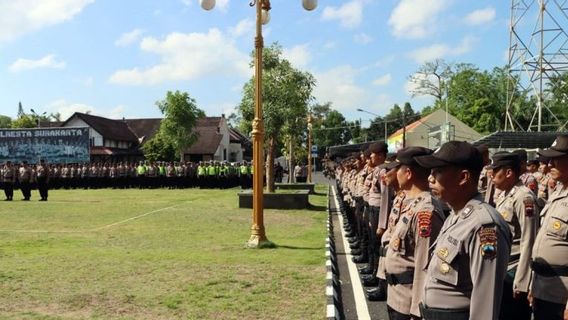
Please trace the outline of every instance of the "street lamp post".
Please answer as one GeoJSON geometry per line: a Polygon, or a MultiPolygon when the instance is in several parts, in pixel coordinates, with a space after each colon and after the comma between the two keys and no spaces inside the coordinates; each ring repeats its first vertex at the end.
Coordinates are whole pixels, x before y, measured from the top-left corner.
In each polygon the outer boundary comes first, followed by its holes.
{"type": "Polygon", "coordinates": [[[308,121],[307,119],[308,125],[308,165],[307,182],[310,183],[312,182],[312,122],[312,118],[311,111],[308,115],[308,121]]]}
{"type": "Polygon", "coordinates": [[[37,114],[34,109],[30,109],[30,110],[35,117],[36,117],[37,121],[37,127],[40,128],[41,126],[40,122],[41,118],[41,116],[46,116],[46,112],[43,112],[40,117],[40,115],[37,114]]]}
{"type": "MultiPolygon", "coordinates": [[[[384,142],[387,143],[388,143],[387,138],[388,138],[387,121],[386,116],[384,119],[384,142]]],[[[376,117],[380,117],[379,115],[369,111],[359,108],[358,107],[357,111],[367,113],[372,115],[376,117]]]]}
{"type": "MultiPolygon", "coordinates": [[[[248,5],[252,7],[256,6],[256,24],[255,51],[255,112],[252,124],[253,152],[253,213],[250,239],[247,242],[246,246],[250,248],[260,248],[272,245],[266,236],[263,219],[263,195],[264,157],[263,153],[264,133],[262,102],[262,57],[263,47],[262,24],[266,24],[270,19],[269,12],[271,8],[270,4],[270,0],[252,0],[248,5]]],[[[309,11],[315,9],[317,5],[317,0],[303,0],[302,3],[304,8],[309,11]]],[[[216,0],[199,0],[203,9],[210,10],[214,8],[216,0]]]]}

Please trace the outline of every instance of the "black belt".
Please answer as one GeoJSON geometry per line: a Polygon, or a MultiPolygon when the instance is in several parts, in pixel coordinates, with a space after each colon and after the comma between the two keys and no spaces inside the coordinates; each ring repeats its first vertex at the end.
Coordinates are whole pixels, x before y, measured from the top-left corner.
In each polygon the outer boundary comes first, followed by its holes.
{"type": "Polygon", "coordinates": [[[568,276],[568,266],[556,266],[545,263],[538,262],[533,260],[532,262],[531,260],[531,267],[534,272],[539,275],[545,277],[568,276]]]}
{"type": "Polygon", "coordinates": [[[388,249],[388,248],[383,246],[379,248],[379,256],[384,257],[385,257],[388,249]]]}
{"type": "Polygon", "coordinates": [[[422,317],[425,320],[469,320],[469,309],[450,309],[430,308],[426,307],[422,302],[419,305],[422,317]]]}
{"type": "Polygon", "coordinates": [[[412,284],[414,279],[414,272],[412,271],[408,271],[398,274],[392,274],[386,273],[386,280],[389,285],[406,284],[412,284]]]}

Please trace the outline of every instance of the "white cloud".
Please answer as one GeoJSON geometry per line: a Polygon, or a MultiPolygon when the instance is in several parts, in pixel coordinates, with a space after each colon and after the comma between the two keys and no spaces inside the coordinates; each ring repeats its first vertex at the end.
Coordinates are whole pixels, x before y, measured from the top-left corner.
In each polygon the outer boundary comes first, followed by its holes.
{"type": "Polygon", "coordinates": [[[333,41],[329,41],[325,43],[323,47],[326,49],[332,49],[336,47],[337,45],[337,43],[333,41]]]}
{"type": "Polygon", "coordinates": [[[362,44],[366,44],[370,43],[374,40],[372,37],[365,33],[360,33],[354,36],[354,38],[355,42],[362,44]]]}
{"type": "Polygon", "coordinates": [[[388,73],[374,80],[372,83],[377,86],[383,86],[387,85],[391,82],[392,78],[392,77],[390,73],[388,73]]]}
{"type": "Polygon", "coordinates": [[[473,11],[465,17],[465,22],[470,25],[474,26],[481,25],[488,23],[494,20],[496,16],[496,12],[494,8],[490,7],[486,7],[488,8],[473,11]]]}
{"type": "Polygon", "coordinates": [[[302,45],[298,45],[288,49],[287,48],[283,49],[283,57],[292,63],[292,65],[296,67],[303,68],[307,66],[311,59],[311,54],[307,44],[302,45]]]}
{"type": "Polygon", "coordinates": [[[230,33],[233,37],[240,37],[246,35],[253,35],[255,31],[255,22],[251,19],[242,19],[235,27],[228,28],[230,33]]]}
{"type": "Polygon", "coordinates": [[[32,60],[28,59],[20,58],[10,65],[9,70],[12,72],[18,72],[36,69],[42,68],[61,69],[65,68],[65,62],[55,60],[55,55],[51,54],[41,58],[37,60],[32,60]]]}
{"type": "Polygon", "coordinates": [[[59,99],[61,100],[56,100],[46,105],[46,110],[48,110],[48,113],[60,113],[62,122],[63,121],[67,120],[72,114],[76,112],[89,113],[94,114],[95,108],[91,106],[85,104],[77,103],[70,103],[63,99],[59,99]]]}
{"type": "Polygon", "coordinates": [[[205,76],[222,75],[233,76],[238,75],[244,77],[250,76],[252,72],[249,67],[249,56],[237,49],[233,41],[217,29],[212,29],[207,33],[171,33],[162,40],[151,37],[144,38],[140,45],[141,50],[161,56],[161,62],[156,65],[142,69],[138,67],[127,70],[118,70],[108,78],[110,83],[128,85],[155,85],[170,81],[190,80],[205,76]]]}
{"type": "Polygon", "coordinates": [[[451,47],[446,44],[434,44],[430,46],[420,48],[408,54],[408,56],[418,63],[423,63],[427,61],[431,61],[440,58],[444,58],[450,56],[457,56],[462,55],[470,51],[477,40],[476,38],[470,36],[466,36],[456,47],[451,47]]]}
{"type": "Polygon", "coordinates": [[[374,67],[381,68],[390,66],[396,59],[397,58],[393,55],[388,55],[390,56],[386,56],[378,60],[374,63],[374,67]]]}
{"type": "Polygon", "coordinates": [[[353,111],[357,108],[364,106],[369,105],[369,98],[367,92],[355,83],[355,79],[359,72],[349,65],[343,65],[324,72],[314,74],[317,80],[317,86],[314,91],[314,95],[319,102],[331,102],[336,109],[345,111],[349,110],[353,111]]]}
{"type": "Polygon", "coordinates": [[[322,16],[322,20],[339,20],[342,26],[348,28],[354,28],[360,25],[362,21],[363,17],[363,2],[360,0],[353,0],[346,3],[339,7],[327,6],[324,10],[322,16]]]}
{"type": "Polygon", "coordinates": [[[123,34],[122,34],[120,38],[115,41],[115,45],[121,47],[127,46],[138,41],[142,35],[144,31],[140,29],[135,29],[131,31],[123,34]]]}
{"type": "Polygon", "coordinates": [[[392,30],[392,32],[396,37],[407,38],[423,38],[432,33],[437,23],[438,16],[444,9],[448,7],[448,0],[401,0],[397,6],[393,11],[389,19],[389,24],[392,30]]]}
{"type": "Polygon", "coordinates": [[[5,41],[14,39],[20,36],[49,26],[58,24],[71,19],[82,11],[87,6],[96,0],[19,0],[15,1],[3,0],[0,3],[0,41],[5,41]]]}

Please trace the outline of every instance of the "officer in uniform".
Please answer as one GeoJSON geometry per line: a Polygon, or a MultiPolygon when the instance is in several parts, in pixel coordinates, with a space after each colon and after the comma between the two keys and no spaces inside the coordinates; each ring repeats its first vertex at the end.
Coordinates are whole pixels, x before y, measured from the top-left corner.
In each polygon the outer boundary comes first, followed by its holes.
{"type": "Polygon", "coordinates": [[[548,202],[541,212],[541,227],[536,238],[532,254],[533,260],[532,264],[533,274],[531,292],[528,297],[532,304],[535,320],[568,320],[567,304],[568,296],[568,187],[568,135],[557,136],[557,138],[550,148],[543,150],[539,154],[550,159],[551,169],[551,177],[562,184],[549,198],[548,202]]]}
{"type": "Polygon", "coordinates": [[[48,199],[48,189],[49,171],[46,165],[45,160],[41,159],[36,169],[37,171],[37,185],[40,196],[40,200],[38,201],[47,201],[48,199]]]}
{"type": "Polygon", "coordinates": [[[482,197],[478,192],[478,178],[483,166],[482,156],[478,150],[467,142],[449,141],[431,155],[416,157],[418,164],[432,170],[428,179],[432,193],[450,206],[451,214],[445,221],[434,247],[427,273],[422,303],[420,305],[421,316],[425,319],[482,320],[498,319],[504,280],[510,253],[511,235],[508,225],[495,209],[482,201],[482,197]]]}
{"type": "Polygon", "coordinates": [[[29,166],[27,161],[23,161],[22,165],[19,170],[18,181],[19,181],[20,189],[24,198],[21,200],[25,201],[29,201],[31,197],[31,187],[32,171],[30,167],[29,166]]]}
{"type": "Polygon", "coordinates": [[[531,259],[531,253],[538,227],[538,216],[539,210],[536,204],[536,195],[520,181],[521,164],[519,155],[508,152],[499,152],[493,157],[492,170],[492,180],[495,186],[502,191],[495,201],[497,210],[508,224],[512,233],[514,243],[511,250],[511,257],[509,271],[505,283],[500,320],[510,319],[515,320],[531,319],[531,311],[527,298],[531,277],[530,263],[531,259]],[[520,240],[519,244],[514,240],[520,240]]]}
{"type": "Polygon", "coordinates": [[[11,161],[7,161],[3,169],[2,173],[4,192],[6,197],[5,201],[12,201],[13,199],[13,192],[14,184],[16,180],[17,176],[16,170],[11,161]]]}
{"type": "Polygon", "coordinates": [[[420,319],[419,303],[422,298],[424,284],[429,257],[429,248],[436,239],[445,219],[440,201],[432,197],[428,185],[429,170],[418,165],[414,159],[419,156],[432,154],[432,150],[420,147],[409,147],[399,151],[396,160],[386,165],[387,170],[397,169],[396,175],[399,187],[406,193],[407,206],[403,208],[397,223],[392,231],[385,260],[386,274],[386,280],[388,284],[387,307],[390,320],[399,320],[420,319]]]}

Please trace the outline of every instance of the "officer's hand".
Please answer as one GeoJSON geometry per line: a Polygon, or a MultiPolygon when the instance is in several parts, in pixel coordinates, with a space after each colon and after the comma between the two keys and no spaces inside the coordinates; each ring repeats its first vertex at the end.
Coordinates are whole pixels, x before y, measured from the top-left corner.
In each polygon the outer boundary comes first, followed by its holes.
{"type": "Polygon", "coordinates": [[[568,320],[568,309],[565,309],[564,312],[564,318],[563,316],[564,320],[568,320]]]}
{"type": "Polygon", "coordinates": [[[527,297],[527,299],[530,307],[531,306],[532,308],[533,302],[533,296],[531,291],[529,291],[527,297]]]}
{"type": "Polygon", "coordinates": [[[385,231],[385,229],[381,228],[377,228],[377,229],[376,233],[378,237],[381,237],[382,235],[385,231]]]}
{"type": "MultiPolygon", "coordinates": [[[[517,291],[519,290],[514,290],[513,293],[513,298],[515,299],[519,299],[523,296],[523,292],[517,291]]],[[[528,295],[527,298],[528,300],[528,295]]]]}

